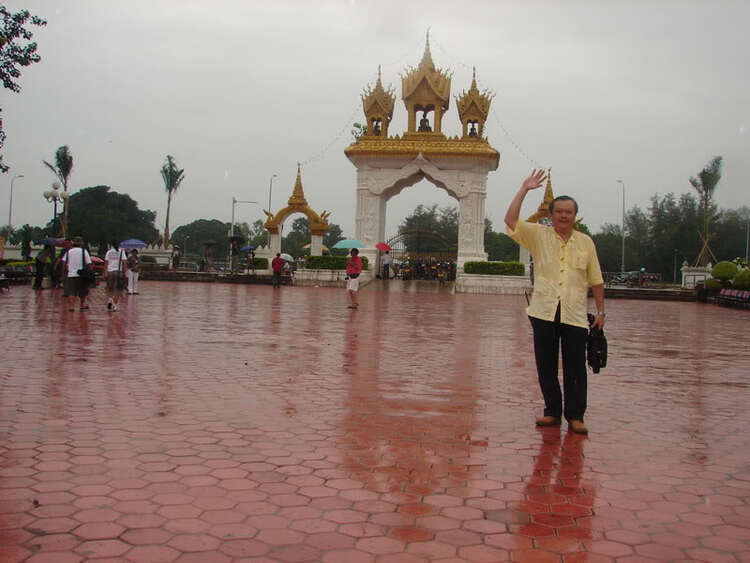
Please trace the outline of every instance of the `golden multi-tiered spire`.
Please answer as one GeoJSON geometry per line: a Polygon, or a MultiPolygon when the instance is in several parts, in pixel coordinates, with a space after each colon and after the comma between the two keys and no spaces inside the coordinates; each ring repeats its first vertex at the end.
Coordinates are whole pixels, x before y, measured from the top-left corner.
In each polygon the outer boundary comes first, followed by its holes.
{"type": "Polygon", "coordinates": [[[301,178],[301,166],[299,162],[298,167],[296,179],[294,187],[293,192],[288,201],[288,205],[308,205],[304,194],[301,178]]]}
{"type": "Polygon", "coordinates": [[[548,169],[546,187],[543,199],[535,213],[527,219],[527,222],[536,223],[541,222],[539,221],[550,217],[549,205],[555,197],[553,193],[551,181],[551,169],[548,169]]]}
{"type": "Polygon", "coordinates": [[[456,102],[459,116],[463,126],[463,138],[471,137],[481,139],[483,138],[483,129],[490,110],[491,101],[494,96],[494,94],[488,90],[480,93],[477,87],[476,78],[476,70],[474,67],[472,83],[470,89],[462,93],[460,97],[456,97],[456,102]]]}
{"type": "Polygon", "coordinates": [[[381,78],[381,69],[379,65],[378,70],[378,78],[374,88],[367,87],[362,95],[363,108],[367,119],[367,135],[386,137],[389,124],[392,119],[396,96],[395,92],[390,85],[388,91],[383,88],[381,78]]]}
{"type": "Polygon", "coordinates": [[[408,112],[408,132],[411,133],[432,131],[426,116],[430,112],[434,112],[434,133],[441,133],[441,125],[442,117],[449,107],[451,82],[451,73],[446,70],[436,68],[430,52],[429,31],[427,33],[425,49],[422,59],[417,68],[409,67],[406,74],[402,78],[402,98],[408,112]],[[417,112],[424,112],[418,128],[417,126],[417,112]]]}

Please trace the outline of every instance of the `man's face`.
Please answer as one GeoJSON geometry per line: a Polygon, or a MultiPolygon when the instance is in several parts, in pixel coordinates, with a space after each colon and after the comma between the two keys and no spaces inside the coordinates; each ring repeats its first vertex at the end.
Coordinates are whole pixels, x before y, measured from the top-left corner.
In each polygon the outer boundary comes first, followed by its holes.
{"type": "Polygon", "coordinates": [[[565,231],[572,230],[575,223],[576,212],[574,202],[570,200],[563,200],[559,201],[556,201],[552,212],[552,224],[555,229],[559,231],[565,231]]]}

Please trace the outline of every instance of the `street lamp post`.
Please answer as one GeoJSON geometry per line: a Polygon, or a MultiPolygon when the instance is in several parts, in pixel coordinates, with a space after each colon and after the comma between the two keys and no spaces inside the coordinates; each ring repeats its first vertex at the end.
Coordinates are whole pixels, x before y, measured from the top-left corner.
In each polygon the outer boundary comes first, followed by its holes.
{"type": "Polygon", "coordinates": [[[235,210],[235,204],[241,203],[258,204],[258,201],[244,200],[238,200],[234,197],[232,197],[232,209],[231,218],[230,237],[229,258],[231,263],[231,257],[232,239],[234,236],[235,210]]]}
{"type": "Polygon", "coordinates": [[[621,263],[621,272],[625,272],[625,184],[621,179],[616,181],[622,185],[622,224],[621,228],[622,232],[622,240],[621,263]]]}
{"type": "Polygon", "coordinates": [[[13,231],[12,226],[12,216],[13,194],[13,188],[15,180],[19,178],[24,178],[24,175],[20,174],[18,175],[14,175],[11,180],[10,187],[10,194],[8,224],[8,235],[9,239],[13,231]]]}
{"type": "MultiPolygon", "coordinates": [[[[274,173],[270,178],[269,185],[269,195],[268,212],[272,214],[271,207],[271,198],[272,190],[273,178],[277,177],[277,174],[274,173]]],[[[268,237],[267,242],[269,249],[270,247],[270,231],[267,231],[268,237]]]]}
{"type": "Polygon", "coordinates": [[[57,203],[64,201],[67,197],[67,193],[60,191],[61,185],[57,182],[52,183],[52,189],[44,192],[43,195],[48,202],[54,202],[53,215],[53,236],[57,236],[57,203]]]}

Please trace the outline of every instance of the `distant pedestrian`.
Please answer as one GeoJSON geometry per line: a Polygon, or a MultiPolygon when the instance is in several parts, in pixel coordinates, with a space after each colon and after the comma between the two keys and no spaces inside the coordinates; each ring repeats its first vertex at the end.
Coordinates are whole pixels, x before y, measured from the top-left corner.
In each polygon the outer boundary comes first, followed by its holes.
{"type": "Polygon", "coordinates": [[[382,278],[387,280],[390,276],[390,269],[393,263],[393,258],[391,254],[386,250],[381,260],[382,270],[382,278]]]}
{"type": "Polygon", "coordinates": [[[120,249],[117,242],[113,241],[109,250],[105,255],[106,268],[105,273],[108,301],[106,306],[108,311],[115,312],[119,310],[119,303],[122,292],[126,285],[127,257],[124,250],[120,249]]]}
{"type": "Polygon", "coordinates": [[[46,272],[48,259],[51,253],[51,248],[49,245],[45,245],[43,249],[39,252],[35,258],[35,277],[33,287],[33,289],[40,290],[42,289],[42,283],[46,272]]]}
{"type": "Polygon", "coordinates": [[[138,283],[140,267],[140,259],[137,249],[132,249],[127,260],[127,293],[131,295],[138,294],[138,283]]]}
{"type": "Polygon", "coordinates": [[[74,246],[67,251],[63,260],[65,277],[63,284],[63,295],[66,299],[69,312],[74,310],[76,296],[79,300],[79,306],[81,311],[87,310],[86,300],[89,290],[89,280],[81,277],[79,274],[80,271],[89,267],[92,263],[91,256],[85,248],[81,237],[74,237],[72,242],[74,246]]]}
{"type": "Polygon", "coordinates": [[[180,249],[178,245],[173,245],[171,257],[172,269],[177,270],[180,265],[180,249]]]}
{"type": "Polygon", "coordinates": [[[272,261],[271,265],[273,273],[273,288],[280,288],[281,274],[285,267],[286,263],[284,259],[282,259],[280,253],[277,253],[275,258],[272,261]]]}
{"type": "Polygon", "coordinates": [[[351,255],[346,262],[346,268],[347,290],[350,303],[349,308],[357,309],[358,305],[359,278],[363,268],[361,259],[359,256],[359,250],[355,248],[351,249],[351,255]]]}

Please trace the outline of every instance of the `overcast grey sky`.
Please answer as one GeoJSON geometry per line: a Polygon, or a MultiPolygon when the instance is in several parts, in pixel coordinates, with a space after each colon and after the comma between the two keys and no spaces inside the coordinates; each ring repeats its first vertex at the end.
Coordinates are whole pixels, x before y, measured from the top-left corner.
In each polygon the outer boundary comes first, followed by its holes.
{"type": "MultiPolygon", "coordinates": [[[[270,176],[275,173],[272,208],[279,210],[291,193],[298,160],[303,162],[303,183],[309,204],[319,212],[326,208],[348,236],[354,235],[355,169],[342,153],[351,140],[351,122],[363,120],[359,95],[383,65],[383,82],[394,84],[398,97],[391,133],[401,133],[407,126],[398,73],[421,60],[428,26],[436,65],[453,70],[452,95],[459,94],[471,84],[471,66],[476,66],[480,85],[497,93],[485,131],[501,155],[501,167],[489,176],[486,212],[499,231],[508,202],[535,164],[552,168],[554,191],[578,197],[581,215],[595,232],[603,222],[620,223],[622,194],[618,179],[625,181],[627,206],[647,206],[651,194],[690,191],[689,180],[715,155],[725,156],[724,174],[715,197],[724,209],[749,204],[750,164],[747,126],[750,122],[750,75],[747,71],[749,3],[742,1],[609,1],[605,0],[448,2],[335,0],[330,1],[54,0],[6,1],[9,11],[25,8],[48,21],[47,28],[33,28],[43,61],[23,70],[20,95],[2,90],[3,120],[8,137],[4,155],[13,170],[0,178],[0,222],[6,223],[11,176],[23,174],[14,187],[13,224],[45,224],[53,211],[42,195],[54,179],[41,160],[53,160],[56,148],[67,143],[75,159],[71,189],[104,184],[135,199],[141,208],[157,211],[157,228],[163,229],[166,197],[159,171],[167,153],[175,157],[187,176],[172,203],[172,228],[199,218],[231,219],[231,198],[255,200],[267,208],[270,176]]],[[[452,205],[449,195],[424,181],[388,202],[388,234],[418,203],[452,205]]],[[[450,136],[461,132],[454,99],[442,127],[450,136]]],[[[237,206],[237,220],[250,222],[262,217],[261,206],[237,206]]],[[[542,193],[525,204],[524,215],[534,212],[542,193]]]]}

